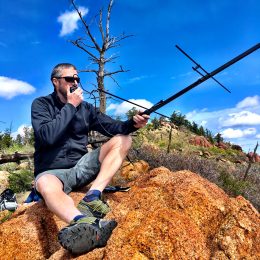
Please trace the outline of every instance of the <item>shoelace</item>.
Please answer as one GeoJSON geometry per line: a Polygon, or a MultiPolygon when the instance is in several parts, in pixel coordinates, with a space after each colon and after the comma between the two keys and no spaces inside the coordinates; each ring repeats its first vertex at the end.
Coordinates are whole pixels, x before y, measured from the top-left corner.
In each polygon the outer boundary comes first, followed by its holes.
{"type": "Polygon", "coordinates": [[[97,201],[93,201],[93,203],[89,203],[89,204],[94,211],[103,212],[105,213],[108,212],[108,207],[106,203],[101,200],[95,200],[97,201]]]}

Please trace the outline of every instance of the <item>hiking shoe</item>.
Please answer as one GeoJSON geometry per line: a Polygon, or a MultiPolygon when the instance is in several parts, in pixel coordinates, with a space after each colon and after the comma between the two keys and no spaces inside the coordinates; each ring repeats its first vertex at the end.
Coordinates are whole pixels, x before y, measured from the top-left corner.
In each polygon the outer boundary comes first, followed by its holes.
{"type": "Polygon", "coordinates": [[[130,187],[114,186],[107,186],[106,188],[105,186],[104,192],[112,193],[117,192],[126,192],[130,190],[131,189],[130,187]]]}
{"type": "Polygon", "coordinates": [[[110,209],[107,203],[99,199],[88,202],[87,202],[82,199],[79,203],[77,207],[82,214],[88,216],[88,217],[103,218],[110,210],[110,209]]]}
{"type": "Polygon", "coordinates": [[[117,225],[116,220],[100,220],[96,218],[92,217],[84,217],[76,221],[72,221],[69,226],[64,228],[59,231],[58,238],[59,242],[62,246],[73,254],[81,254],[89,252],[95,248],[104,247],[107,243],[107,242],[111,235],[113,230],[117,225]]]}

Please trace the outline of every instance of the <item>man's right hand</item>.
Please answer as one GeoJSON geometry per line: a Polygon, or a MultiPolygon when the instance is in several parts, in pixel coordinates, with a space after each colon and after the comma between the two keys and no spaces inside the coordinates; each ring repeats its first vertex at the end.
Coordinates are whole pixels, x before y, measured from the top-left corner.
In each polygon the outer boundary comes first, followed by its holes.
{"type": "Polygon", "coordinates": [[[76,107],[80,104],[82,103],[83,99],[83,90],[81,88],[77,88],[74,92],[70,93],[70,88],[68,88],[67,91],[67,103],[69,103],[73,105],[75,107],[76,107]]]}

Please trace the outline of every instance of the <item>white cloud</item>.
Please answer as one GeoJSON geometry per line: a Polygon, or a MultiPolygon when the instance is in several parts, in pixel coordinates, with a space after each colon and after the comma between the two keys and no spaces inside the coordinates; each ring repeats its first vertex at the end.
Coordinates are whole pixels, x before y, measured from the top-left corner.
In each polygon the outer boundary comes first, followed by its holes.
{"type": "Polygon", "coordinates": [[[257,137],[255,138],[260,138],[260,134],[259,134],[255,136],[257,137]]]}
{"type": "Polygon", "coordinates": [[[256,95],[252,97],[248,97],[244,99],[235,106],[238,108],[253,107],[260,105],[260,97],[256,95]]]}
{"type": "Polygon", "coordinates": [[[229,128],[221,132],[222,137],[225,138],[233,139],[240,138],[247,136],[250,136],[256,134],[256,129],[254,128],[248,128],[243,130],[239,129],[235,129],[229,128]]]}
{"type": "Polygon", "coordinates": [[[10,99],[16,96],[21,95],[27,95],[33,93],[35,90],[35,88],[31,85],[23,81],[18,80],[2,76],[0,76],[0,97],[7,98],[5,99],[10,99]]]}
{"type": "Polygon", "coordinates": [[[202,120],[200,124],[201,126],[205,127],[207,123],[207,121],[206,120],[202,120]]]}
{"type": "Polygon", "coordinates": [[[29,127],[30,130],[31,128],[33,127],[25,124],[23,124],[19,126],[16,132],[14,132],[10,135],[14,138],[16,138],[19,133],[22,137],[24,137],[24,127],[29,127]]]}
{"type": "MultiPolygon", "coordinates": [[[[62,36],[73,33],[77,28],[78,30],[78,21],[81,19],[76,11],[66,11],[66,12],[60,15],[57,20],[62,24],[62,27],[59,35],[62,36]]],[[[79,12],[80,10],[81,14],[83,17],[87,14],[89,10],[87,8],[83,7],[79,7],[79,12]]]]}
{"type": "MultiPolygon", "coordinates": [[[[134,107],[136,107],[137,110],[143,111],[144,109],[138,107],[125,101],[120,104],[110,104],[107,109],[107,111],[111,110],[115,110],[114,114],[117,115],[125,115],[126,113],[127,112],[134,107]]],[[[152,103],[144,99],[129,99],[129,101],[135,103],[144,107],[149,108],[153,105],[152,103]]]]}
{"type": "Polygon", "coordinates": [[[241,111],[241,112],[229,114],[227,119],[220,119],[220,121],[221,125],[225,127],[230,126],[255,125],[259,125],[260,123],[260,115],[249,111],[241,111]]]}

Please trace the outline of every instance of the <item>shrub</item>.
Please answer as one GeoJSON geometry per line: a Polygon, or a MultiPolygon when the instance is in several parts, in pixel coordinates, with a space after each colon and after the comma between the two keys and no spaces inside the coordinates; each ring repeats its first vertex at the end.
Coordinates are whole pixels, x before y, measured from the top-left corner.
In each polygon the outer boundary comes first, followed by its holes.
{"type": "Polygon", "coordinates": [[[249,187],[249,182],[240,180],[235,178],[235,177],[225,171],[222,171],[220,174],[219,179],[222,185],[224,190],[229,194],[233,196],[243,195],[243,194],[248,187],[249,187]]]}
{"type": "Polygon", "coordinates": [[[13,191],[17,193],[29,190],[31,189],[33,179],[34,179],[32,171],[26,170],[21,170],[19,171],[15,171],[10,173],[9,178],[9,186],[13,191]]]}

